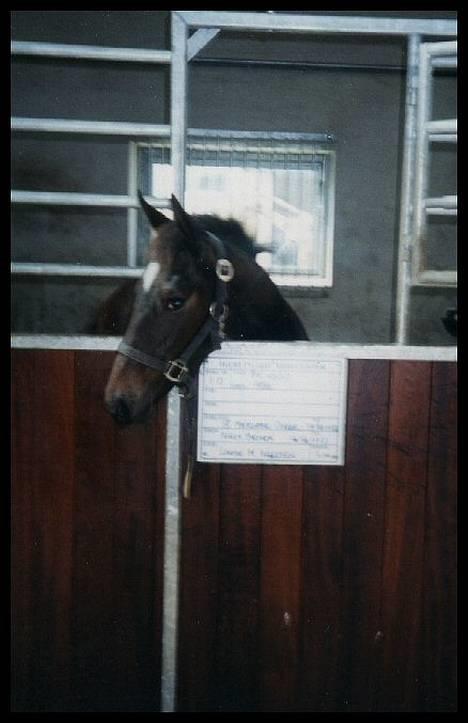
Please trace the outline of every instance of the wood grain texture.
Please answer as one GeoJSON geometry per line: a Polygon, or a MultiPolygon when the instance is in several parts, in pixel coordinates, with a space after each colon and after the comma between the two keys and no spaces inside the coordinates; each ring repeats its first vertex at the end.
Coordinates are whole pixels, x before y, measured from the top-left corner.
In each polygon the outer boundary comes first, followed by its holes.
{"type": "MultiPolygon", "coordinates": [[[[313,467],[197,464],[190,499],[182,502],[182,546],[178,652],[178,711],[189,712],[451,712],[456,711],[456,364],[356,359],[349,366],[345,467],[313,467]]],[[[12,462],[12,706],[15,712],[155,712],[159,709],[160,689],[165,450],[165,403],[158,406],[150,423],[127,429],[117,428],[104,409],[102,395],[113,353],[17,350],[13,353],[12,462]]]]}
{"type": "Polygon", "coordinates": [[[73,352],[40,352],[13,353],[13,420],[12,553],[12,677],[13,681],[12,706],[19,711],[61,711],[67,703],[71,689],[70,630],[72,595],[73,499],[74,479],[74,379],[73,352]]]}
{"type": "Polygon", "coordinates": [[[259,582],[261,547],[261,467],[254,465],[242,465],[242,471],[236,465],[223,465],[221,475],[220,518],[218,557],[218,604],[216,628],[215,667],[216,709],[220,711],[255,712],[258,708],[258,668],[259,582]]]}
{"type": "Polygon", "coordinates": [[[300,637],[301,642],[299,663],[300,673],[299,706],[301,711],[334,712],[342,710],[342,700],[339,696],[340,666],[343,636],[342,625],[342,605],[343,573],[342,556],[343,534],[344,472],[342,467],[311,467],[304,470],[303,537],[302,622],[300,637]]]}
{"type": "Polygon", "coordinates": [[[457,708],[457,390],[457,368],[455,364],[441,363],[433,365],[428,458],[427,463],[427,487],[425,529],[423,620],[421,652],[421,675],[423,679],[421,709],[426,712],[455,712],[457,708]]]}
{"type": "Polygon", "coordinates": [[[13,556],[12,587],[15,622],[13,629],[13,706],[15,710],[88,712],[95,711],[152,711],[159,708],[160,673],[165,426],[164,408],[158,409],[152,422],[138,429],[118,430],[103,407],[103,390],[113,357],[111,353],[48,351],[21,351],[14,354],[14,429],[15,441],[12,518],[13,556]]]}
{"type": "Polygon", "coordinates": [[[79,709],[109,711],[128,710],[138,712],[153,710],[159,706],[160,644],[155,631],[161,631],[165,436],[163,415],[157,412],[150,422],[133,427],[118,428],[104,409],[102,394],[113,355],[91,355],[85,351],[76,354],[76,394],[78,398],[76,424],[76,453],[77,467],[74,597],[80,604],[74,606],[74,660],[80,698],[75,704],[79,709]]]}
{"type": "Polygon", "coordinates": [[[261,529],[260,618],[259,634],[260,672],[260,712],[295,711],[298,705],[299,647],[301,622],[303,475],[302,467],[285,466],[265,467],[263,471],[263,487],[261,529]]]}
{"type": "Polygon", "coordinates": [[[216,710],[216,693],[215,682],[217,673],[215,660],[216,638],[216,623],[218,608],[218,559],[220,476],[219,466],[196,463],[191,488],[191,498],[182,502],[182,537],[180,579],[178,675],[178,710],[182,712],[199,712],[216,710]]]}
{"type": "Polygon", "coordinates": [[[420,647],[424,544],[424,516],[427,468],[426,469],[431,385],[431,364],[420,362],[399,362],[391,364],[391,373],[386,487],[386,508],[384,532],[384,552],[381,600],[381,657],[380,684],[376,704],[377,711],[398,712],[418,709],[418,651],[420,647]]]}
{"type": "Polygon", "coordinates": [[[340,680],[337,690],[339,701],[346,712],[371,712],[375,684],[375,667],[379,636],[379,619],[383,540],[387,436],[390,363],[382,360],[374,361],[360,360],[350,362],[348,394],[346,455],[343,519],[343,542],[342,555],[343,577],[342,612],[342,656],[339,664],[340,680]]]}

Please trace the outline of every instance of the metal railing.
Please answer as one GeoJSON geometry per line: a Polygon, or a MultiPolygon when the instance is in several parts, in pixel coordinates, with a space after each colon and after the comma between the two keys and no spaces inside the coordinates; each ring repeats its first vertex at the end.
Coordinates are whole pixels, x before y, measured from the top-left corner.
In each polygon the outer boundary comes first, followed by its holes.
{"type": "Polygon", "coordinates": [[[421,43],[419,53],[419,76],[415,182],[414,197],[412,278],[411,282],[413,286],[457,286],[457,272],[453,270],[438,271],[425,268],[425,246],[427,235],[427,216],[457,216],[457,195],[448,195],[437,197],[428,197],[431,142],[457,143],[457,119],[439,120],[431,120],[433,72],[434,68],[439,66],[440,59],[452,59],[452,67],[456,67],[457,41],[443,42],[421,43]]]}
{"type": "MultiPolygon", "coordinates": [[[[137,194],[137,168],[136,147],[132,139],[142,137],[146,139],[171,137],[170,125],[50,118],[12,117],[11,128],[13,132],[29,132],[104,135],[113,137],[124,136],[130,138],[127,183],[127,195],[12,190],[11,203],[24,204],[85,207],[127,208],[127,265],[133,270],[129,275],[127,267],[104,267],[87,265],[26,263],[11,263],[12,274],[21,274],[102,277],[124,277],[138,275],[137,262],[137,216],[139,205],[137,194]]],[[[119,48],[99,46],[13,41],[11,45],[12,55],[90,61],[165,64],[170,64],[172,60],[172,51],[132,48],[119,48]]],[[[147,201],[161,208],[170,208],[169,199],[158,199],[147,196],[147,201]]]]}

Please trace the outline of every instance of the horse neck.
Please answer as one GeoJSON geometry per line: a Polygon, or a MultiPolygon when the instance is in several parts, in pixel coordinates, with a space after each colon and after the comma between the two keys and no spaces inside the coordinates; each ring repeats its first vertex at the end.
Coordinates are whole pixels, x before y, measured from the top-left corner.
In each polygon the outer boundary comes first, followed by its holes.
{"type": "Polygon", "coordinates": [[[283,340],[306,339],[307,337],[301,323],[293,310],[281,295],[279,291],[266,272],[251,258],[242,252],[232,248],[231,259],[235,269],[235,276],[229,284],[228,296],[229,310],[229,315],[226,327],[227,336],[234,340],[283,340]]]}

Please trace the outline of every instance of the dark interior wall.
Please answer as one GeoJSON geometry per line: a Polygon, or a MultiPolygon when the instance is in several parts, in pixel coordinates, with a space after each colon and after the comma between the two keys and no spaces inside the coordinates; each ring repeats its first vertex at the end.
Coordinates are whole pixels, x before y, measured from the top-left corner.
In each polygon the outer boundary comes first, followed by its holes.
{"type": "MultiPolygon", "coordinates": [[[[374,64],[388,66],[383,71],[226,66],[222,64],[192,63],[190,79],[189,120],[190,127],[270,131],[329,132],[336,136],[337,168],[334,269],[333,288],[289,297],[302,318],[313,340],[382,343],[392,341],[392,333],[398,227],[398,200],[405,74],[391,68],[402,66],[406,47],[402,41],[359,38],[260,36],[249,34],[221,34],[200,56],[205,59],[238,57],[321,63],[374,64]]],[[[149,65],[23,58],[15,57],[12,64],[12,115],[162,123],[169,123],[169,68],[149,65]]],[[[12,139],[12,187],[16,189],[126,194],[128,139],[17,133],[12,139]]],[[[16,206],[12,212],[14,260],[124,265],[126,258],[126,212],[121,210],[16,206]]],[[[22,40],[170,49],[170,11],[16,11],[12,13],[12,39],[22,40]]],[[[17,278],[13,295],[13,330],[70,333],[81,330],[98,302],[117,285],[112,281],[17,278]]],[[[413,293],[412,342],[443,345],[452,342],[439,322],[447,307],[455,305],[455,291],[446,290],[418,290],[413,293]]],[[[453,115],[454,79],[442,78],[435,98],[442,117],[453,115]]],[[[437,178],[454,178],[455,156],[449,153],[441,159],[437,178]]],[[[454,243],[448,230],[446,247],[454,243]]],[[[454,192],[451,184],[439,193],[454,192]]]]}

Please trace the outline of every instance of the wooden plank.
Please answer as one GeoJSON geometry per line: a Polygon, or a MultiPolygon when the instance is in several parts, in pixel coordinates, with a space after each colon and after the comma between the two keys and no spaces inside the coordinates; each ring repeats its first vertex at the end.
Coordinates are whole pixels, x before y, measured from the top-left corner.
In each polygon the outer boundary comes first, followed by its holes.
{"type": "Polygon", "coordinates": [[[112,611],[114,606],[112,576],[113,546],[112,522],[114,489],[114,464],[115,448],[114,423],[103,407],[102,394],[112,363],[112,354],[104,353],[89,355],[85,352],[76,352],[76,487],[74,544],[75,548],[73,601],[73,656],[75,693],[74,710],[86,710],[105,711],[112,693],[113,681],[109,669],[114,660],[112,611]]]}
{"type": "Polygon", "coordinates": [[[259,646],[260,656],[259,711],[270,712],[281,711],[292,712],[298,707],[298,661],[301,614],[302,568],[302,528],[303,472],[301,467],[286,466],[278,467],[270,466],[263,469],[262,519],[259,646]]]}
{"type": "Polygon", "coordinates": [[[164,477],[164,415],[159,409],[149,423],[120,429],[103,407],[103,393],[113,359],[113,353],[78,352],[76,359],[76,461],[75,550],[73,636],[75,710],[149,712],[159,708],[160,670],[160,644],[162,596],[162,561],[164,477]]]}
{"type": "Polygon", "coordinates": [[[182,541],[180,571],[179,630],[178,651],[178,711],[199,712],[216,710],[216,672],[214,651],[216,643],[216,621],[218,605],[217,594],[219,515],[219,466],[214,465],[196,464],[191,487],[191,496],[182,502],[182,541]]]}
{"type": "Polygon", "coordinates": [[[216,694],[215,701],[217,711],[255,712],[258,708],[258,641],[261,525],[261,467],[254,465],[223,465],[221,480],[220,525],[218,564],[218,611],[216,631],[215,662],[217,674],[214,681],[216,694]]]}
{"type": "Polygon", "coordinates": [[[426,514],[426,535],[425,544],[422,661],[422,674],[423,680],[421,710],[428,712],[456,712],[457,706],[457,548],[457,365],[452,363],[433,363],[428,465],[428,480],[426,514]]]}
{"type": "Polygon", "coordinates": [[[422,575],[424,548],[424,516],[431,374],[431,364],[426,362],[399,362],[392,362],[388,444],[384,556],[382,582],[382,607],[381,616],[382,650],[379,689],[377,693],[376,709],[382,712],[417,712],[418,682],[420,675],[418,669],[418,654],[421,638],[422,575]]]}
{"type": "Polygon", "coordinates": [[[337,698],[345,712],[366,712],[372,710],[376,647],[379,640],[379,618],[384,516],[386,447],[389,382],[389,362],[381,360],[354,360],[349,366],[347,425],[347,439],[343,528],[343,588],[342,605],[343,645],[339,669],[341,678],[337,686],[337,698]]]}
{"type": "Polygon", "coordinates": [[[303,564],[301,648],[299,665],[300,673],[300,707],[303,711],[334,712],[342,710],[342,701],[337,699],[339,676],[339,667],[342,636],[341,597],[343,583],[342,570],[343,507],[344,489],[344,467],[311,467],[304,470],[303,564]]]}
{"type": "Polygon", "coordinates": [[[113,675],[114,684],[119,688],[120,711],[152,712],[160,708],[162,584],[163,554],[165,452],[165,403],[159,405],[148,422],[116,430],[116,450],[114,464],[113,535],[112,583],[114,603],[112,611],[115,633],[113,639],[117,664],[113,675]]]}
{"type": "Polygon", "coordinates": [[[12,621],[13,681],[12,702],[13,710],[27,712],[61,711],[65,709],[70,697],[70,620],[72,565],[72,528],[74,473],[74,455],[73,395],[74,381],[73,352],[18,351],[13,353],[13,447],[12,526],[12,621]]]}

